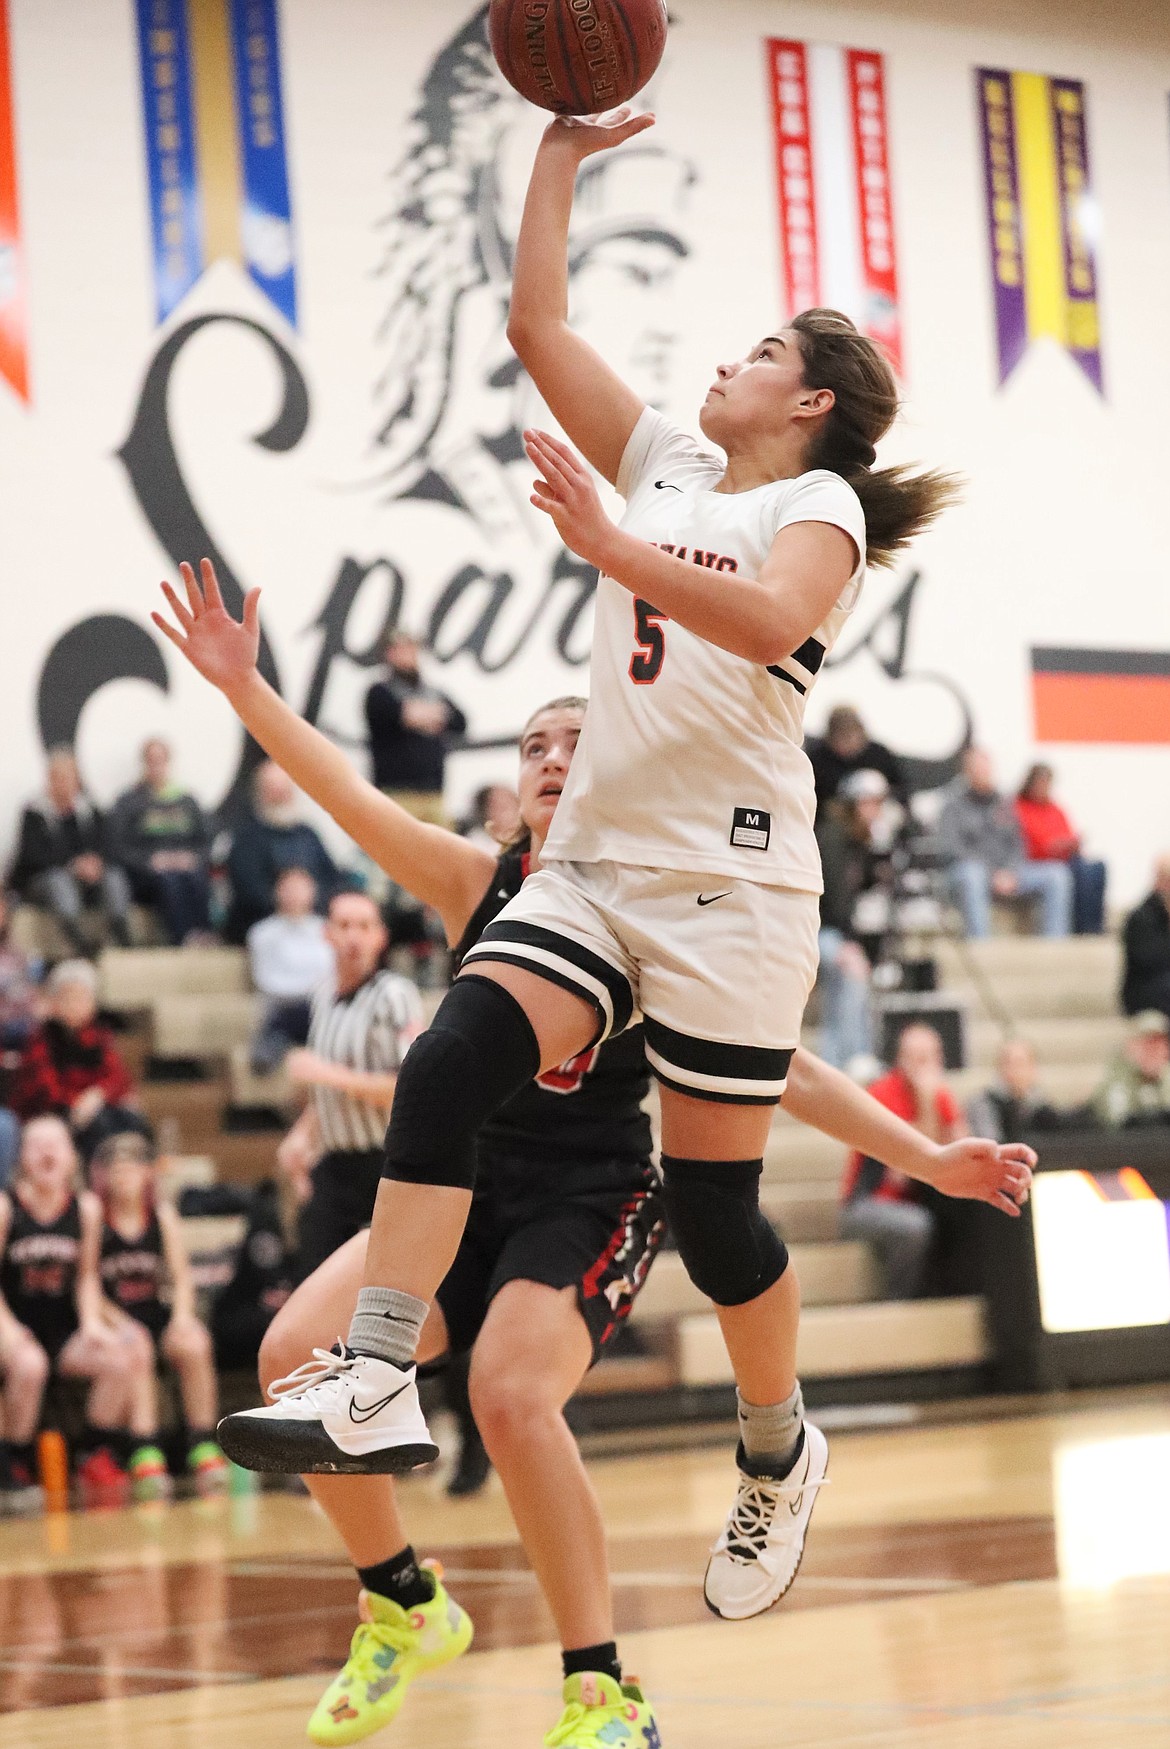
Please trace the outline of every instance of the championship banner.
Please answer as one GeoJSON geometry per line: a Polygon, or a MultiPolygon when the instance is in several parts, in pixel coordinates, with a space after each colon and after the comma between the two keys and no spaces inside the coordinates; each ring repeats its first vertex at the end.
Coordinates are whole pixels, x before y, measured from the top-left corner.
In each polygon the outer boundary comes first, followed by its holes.
{"type": "Polygon", "coordinates": [[[296,325],[296,279],[282,104],[276,0],[136,0],[154,255],[158,321],[164,321],[211,263],[225,258],[239,262],[292,326],[296,325]]]}
{"type": "Polygon", "coordinates": [[[1051,338],[1068,351],[1098,391],[1103,393],[1095,248],[1096,205],[1092,194],[1087,142],[1085,86],[1078,81],[981,68],[977,72],[985,169],[985,182],[999,357],[999,382],[1005,383],[1034,339],[1051,338]]]}
{"type": "Polygon", "coordinates": [[[879,53],[786,39],[767,39],[769,91],[774,134],[786,316],[815,305],[839,308],[884,349],[899,373],[903,365],[883,55],[879,53]]]}
{"type": "Polygon", "coordinates": [[[0,0],[0,374],[27,404],[29,397],[26,285],[20,219],[7,0],[0,0]]]}

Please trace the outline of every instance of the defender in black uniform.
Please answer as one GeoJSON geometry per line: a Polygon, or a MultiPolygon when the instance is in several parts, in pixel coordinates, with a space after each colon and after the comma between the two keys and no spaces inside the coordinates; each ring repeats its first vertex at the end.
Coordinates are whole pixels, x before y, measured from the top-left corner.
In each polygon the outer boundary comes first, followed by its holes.
{"type": "MultiPolygon", "coordinates": [[[[516,1096],[483,1133],[477,1194],[467,1232],[424,1334],[420,1361],[471,1349],[471,1397],[480,1427],[561,1634],[566,1674],[619,1671],[600,1507],[564,1416],[564,1405],[629,1313],[664,1233],[660,1197],[651,1163],[651,1127],[641,1104],[650,1084],[638,1028],[554,1070],[516,1096]]],[[[271,754],[395,880],[437,911],[460,958],[518,889],[538,855],[556,808],[582,724],[585,700],[559,699],[535,714],[521,737],[520,799],[530,843],[500,856],[411,817],[358,776],[339,752],[276,697],[263,694],[264,719],[248,725],[271,754]]],[[[306,1478],[347,1545],[368,1596],[362,1612],[375,1631],[389,1610],[395,1629],[425,1633],[431,1666],[461,1652],[471,1635],[465,1617],[431,1573],[420,1572],[402,1526],[390,1478],[306,1478]]],[[[346,1243],[298,1288],[273,1321],[261,1351],[261,1381],[267,1387],[345,1329],[362,1278],[365,1234],[346,1243]]],[[[309,1727],[315,1742],[335,1742],[338,1718],[349,1733],[357,1676],[348,1665],[323,1699],[309,1727]]],[[[362,1734],[389,1721],[403,1697],[413,1663],[397,1685],[362,1709],[362,1734]]]]}
{"type": "Polygon", "coordinates": [[[8,1449],[0,1455],[0,1490],[9,1479],[19,1492],[29,1487],[33,1478],[32,1443],[39,1422],[44,1389],[51,1371],[92,1380],[87,1426],[79,1448],[78,1480],[89,1490],[124,1488],[127,1478],[120,1462],[129,1444],[127,1429],[152,1356],[143,1339],[115,1331],[104,1319],[98,1267],[101,1226],[101,1208],[92,1193],[76,1190],[77,1160],[67,1125],[54,1115],[31,1120],[24,1128],[19,1170],[9,1193],[0,1194],[0,1368],[4,1381],[4,1436],[8,1449]]]}

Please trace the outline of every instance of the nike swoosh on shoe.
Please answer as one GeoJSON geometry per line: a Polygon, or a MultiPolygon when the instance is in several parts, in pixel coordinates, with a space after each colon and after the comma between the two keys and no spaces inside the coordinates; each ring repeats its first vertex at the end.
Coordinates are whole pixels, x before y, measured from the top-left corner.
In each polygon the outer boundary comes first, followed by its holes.
{"type": "Polygon", "coordinates": [[[409,1387],[409,1381],[396,1391],[368,1406],[360,1406],[356,1403],[356,1399],[351,1399],[349,1406],[349,1418],[356,1424],[360,1424],[370,1420],[375,1415],[385,1408],[409,1387]]]}

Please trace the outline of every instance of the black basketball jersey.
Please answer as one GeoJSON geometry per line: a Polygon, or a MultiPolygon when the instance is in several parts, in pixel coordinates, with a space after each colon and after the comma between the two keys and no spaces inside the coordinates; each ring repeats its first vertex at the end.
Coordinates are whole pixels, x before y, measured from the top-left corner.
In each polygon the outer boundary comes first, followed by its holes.
{"type": "Polygon", "coordinates": [[[12,1215],[8,1237],[0,1267],[0,1289],[15,1318],[27,1327],[50,1354],[56,1355],[77,1327],[75,1292],[82,1238],[80,1207],[77,1197],[72,1195],[61,1214],[52,1222],[41,1223],[28,1211],[17,1192],[10,1192],[12,1215]]]}
{"type": "MultiPolygon", "coordinates": [[[[639,1024],[538,1078],[502,1107],[480,1132],[481,1153],[547,1160],[552,1150],[559,1158],[644,1163],[651,1153],[650,1120],[641,1106],[648,1092],[650,1077],[644,1054],[643,1029],[639,1024]]],[[[494,877],[455,951],[456,965],[519,890],[530,869],[528,854],[510,850],[500,857],[494,877]]]]}
{"type": "Polygon", "coordinates": [[[107,1222],[103,1225],[100,1268],[103,1291],[119,1308],[154,1330],[161,1328],[169,1320],[170,1308],[164,1301],[162,1291],[167,1277],[161,1228],[156,1211],[152,1211],[144,1232],[132,1239],[126,1239],[107,1222]]]}

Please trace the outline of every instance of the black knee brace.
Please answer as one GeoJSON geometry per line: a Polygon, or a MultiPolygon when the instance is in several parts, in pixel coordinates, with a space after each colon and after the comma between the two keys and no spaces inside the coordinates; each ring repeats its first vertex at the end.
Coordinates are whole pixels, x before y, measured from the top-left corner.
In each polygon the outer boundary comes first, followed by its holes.
{"type": "Polygon", "coordinates": [[[664,1201],[669,1227],[692,1282],[718,1306],[738,1306],[758,1297],[783,1276],[789,1261],[787,1249],[759,1208],[759,1186],[763,1160],[720,1162],[684,1159],[664,1155],[661,1162],[664,1184],[664,1201]]]}
{"type": "Polygon", "coordinates": [[[540,1072],[540,1052],[533,1029],[521,1005],[499,984],[470,974],[457,979],[440,1006],[430,1026],[411,1046],[399,1072],[386,1140],[383,1176],[400,1181],[471,1189],[475,1182],[476,1138],[484,1122],[540,1072]]]}

